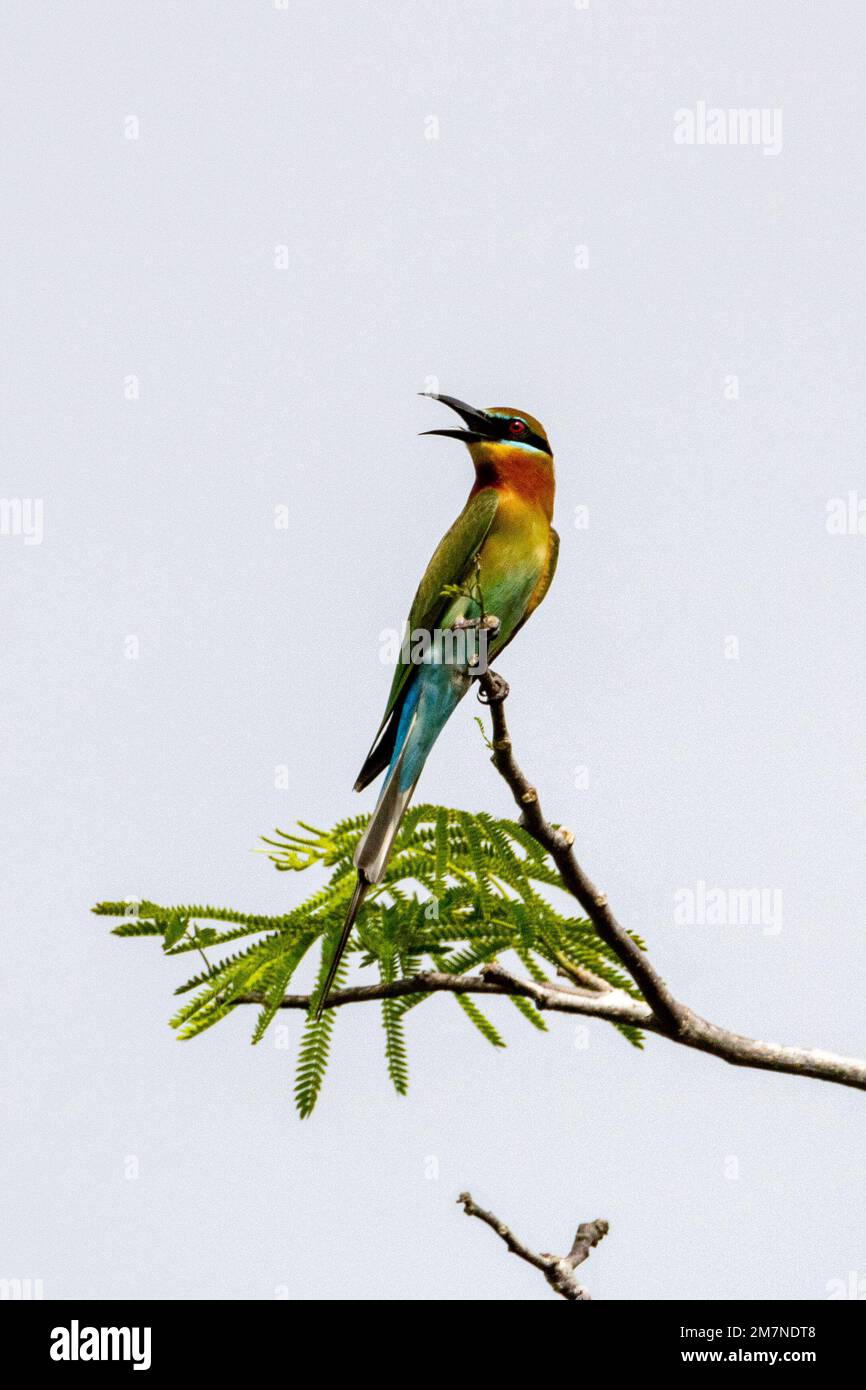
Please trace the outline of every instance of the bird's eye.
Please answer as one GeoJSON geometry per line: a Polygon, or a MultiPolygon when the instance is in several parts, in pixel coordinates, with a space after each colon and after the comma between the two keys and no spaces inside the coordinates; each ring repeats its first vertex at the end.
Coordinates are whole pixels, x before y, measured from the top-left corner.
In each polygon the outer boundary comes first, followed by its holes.
{"type": "Polygon", "coordinates": [[[511,437],[515,438],[519,438],[523,436],[527,433],[527,427],[524,421],[515,418],[510,420],[508,426],[508,432],[511,437]]]}

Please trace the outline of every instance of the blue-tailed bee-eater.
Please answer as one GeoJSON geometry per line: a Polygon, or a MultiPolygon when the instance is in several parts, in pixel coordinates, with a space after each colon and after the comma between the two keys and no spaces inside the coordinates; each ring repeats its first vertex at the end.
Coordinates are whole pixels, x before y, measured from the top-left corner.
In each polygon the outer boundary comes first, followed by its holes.
{"type": "MultiPolygon", "coordinates": [[[[499,620],[491,632],[487,652],[492,659],[502,651],[545,597],[556,569],[559,538],[552,526],[555,484],[552,450],[542,425],[527,413],[507,406],[477,410],[450,396],[425,392],[453,409],[465,422],[466,429],[434,429],[423,433],[452,437],[467,444],[476,475],[466,505],[437,547],[416,592],[408,620],[409,634],[441,632],[491,616],[499,620]]],[[[354,786],[359,792],[385,771],[376,807],[355,851],[357,881],[340,939],[319,998],[319,1014],[325,1005],[343,952],[368,888],[382,881],[396,834],[434,742],[474,678],[471,666],[464,661],[401,661],[396,667],[382,722],[354,786]]]]}

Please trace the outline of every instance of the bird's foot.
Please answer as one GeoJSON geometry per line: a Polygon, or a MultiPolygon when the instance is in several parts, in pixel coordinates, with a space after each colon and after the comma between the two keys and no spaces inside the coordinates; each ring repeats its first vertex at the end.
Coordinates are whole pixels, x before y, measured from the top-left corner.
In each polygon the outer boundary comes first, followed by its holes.
{"type": "Polygon", "coordinates": [[[488,669],[480,679],[485,682],[479,686],[477,697],[480,703],[490,705],[502,702],[506,699],[510,691],[510,687],[507,681],[492,669],[488,669]]]}
{"type": "Polygon", "coordinates": [[[501,621],[496,615],[488,614],[475,619],[465,618],[455,620],[451,627],[455,631],[474,631],[478,633],[477,650],[473,650],[469,653],[465,663],[464,671],[469,680],[482,678],[487,669],[487,660],[488,644],[491,638],[495,638],[501,628],[501,621]]]}
{"type": "Polygon", "coordinates": [[[485,630],[493,636],[497,633],[501,625],[499,618],[491,613],[479,619],[458,619],[454,621],[453,626],[454,630],[485,630]]]}

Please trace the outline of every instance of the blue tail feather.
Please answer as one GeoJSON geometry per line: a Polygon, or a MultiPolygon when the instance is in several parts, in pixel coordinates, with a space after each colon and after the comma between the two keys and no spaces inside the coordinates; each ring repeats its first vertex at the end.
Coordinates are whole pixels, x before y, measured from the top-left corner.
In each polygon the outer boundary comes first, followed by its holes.
{"type": "Polygon", "coordinates": [[[420,667],[404,702],[393,752],[374,813],[356,851],[355,864],[371,883],[379,882],[384,874],[392,845],[429,753],[450,716],[469,687],[470,679],[465,671],[443,664],[425,664],[420,667]]]}

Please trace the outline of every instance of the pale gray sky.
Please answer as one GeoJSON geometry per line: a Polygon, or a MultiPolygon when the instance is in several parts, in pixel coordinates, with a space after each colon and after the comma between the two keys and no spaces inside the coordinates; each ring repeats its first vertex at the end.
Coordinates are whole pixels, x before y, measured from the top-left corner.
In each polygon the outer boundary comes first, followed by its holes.
{"type": "MultiPolygon", "coordinates": [[[[607,1217],[612,1232],[586,1269],[594,1297],[816,1297],[863,1267],[864,1097],[820,1083],[744,1072],[652,1039],[641,1056],[607,1027],[560,1020],[541,1038],[502,1003],[508,1051],[487,1048],[447,997],[410,1016],[412,1091],[401,1101],[388,1089],[377,1013],[340,1016],[331,1073],[315,1117],[300,1123],[290,1098],[300,1017],[289,1018],[291,1047],[248,1046],[253,1016],[237,1016],[188,1045],[166,1027],[180,970],[151,942],[118,942],[87,910],[95,899],[138,895],[281,911],[308,888],[250,853],[259,833],[301,817],[325,824],[373,803],[350,792],[388,689],[378,633],[401,619],[432,546],[461,506],[471,478],[464,450],[416,433],[444,421],[417,393],[429,379],[473,404],[513,403],[541,417],[556,448],[561,562],[548,601],[504,660],[516,748],[625,924],[642,931],[673,989],[704,1014],[749,1034],[865,1054],[866,917],[863,578],[866,535],[827,533],[827,500],[865,494],[863,15],[858,4],[590,0],[365,3],[261,0],[59,4],[17,1],[4,17],[3,497],[44,501],[42,544],[3,534],[2,1083],[3,1277],[43,1278],[47,1296],[548,1299],[549,1290],[454,1204],[466,1186],[539,1248],[566,1248],[578,1220],[607,1217]],[[676,893],[700,885],[781,893],[781,928],[674,924],[676,893]],[[675,113],[700,106],[781,111],[781,148],[675,143],[675,113]],[[289,766],[289,790],[274,789],[275,766],[289,766]]],[[[424,774],[423,797],[507,814],[509,795],[488,764],[468,704],[457,713],[424,774]]]]}

